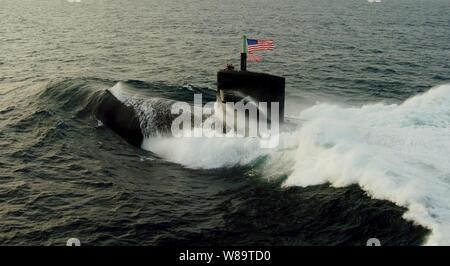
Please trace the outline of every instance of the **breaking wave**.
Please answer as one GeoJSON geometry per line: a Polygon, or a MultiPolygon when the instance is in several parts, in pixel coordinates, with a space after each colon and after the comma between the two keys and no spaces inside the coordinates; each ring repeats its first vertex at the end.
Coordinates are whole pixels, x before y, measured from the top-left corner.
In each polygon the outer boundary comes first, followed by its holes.
{"type": "Polygon", "coordinates": [[[168,160],[193,168],[215,168],[245,165],[263,159],[264,163],[257,166],[255,171],[260,171],[266,178],[275,178],[285,176],[284,186],[307,186],[328,183],[336,187],[342,187],[357,184],[373,198],[389,200],[408,209],[404,217],[432,230],[425,244],[432,245],[450,245],[450,203],[448,199],[450,192],[450,166],[449,162],[450,146],[450,85],[443,85],[431,89],[425,93],[411,98],[401,104],[371,104],[360,107],[344,107],[328,104],[318,104],[301,112],[298,117],[304,122],[300,128],[293,131],[281,132],[280,137],[280,144],[277,149],[260,149],[257,140],[249,138],[185,138],[181,139],[164,137],[146,138],[142,147],[158,154],[168,160]]]}
{"type": "Polygon", "coordinates": [[[337,187],[357,184],[374,198],[389,200],[408,209],[403,218],[415,221],[433,231],[425,244],[433,245],[442,244],[450,245],[450,203],[448,199],[450,192],[450,166],[449,162],[450,146],[450,85],[444,85],[432,89],[425,93],[414,97],[399,105],[372,104],[357,108],[345,108],[324,104],[317,105],[301,113],[301,117],[309,121],[300,129],[293,171],[285,182],[285,186],[305,186],[319,184],[328,182],[337,187]]]}

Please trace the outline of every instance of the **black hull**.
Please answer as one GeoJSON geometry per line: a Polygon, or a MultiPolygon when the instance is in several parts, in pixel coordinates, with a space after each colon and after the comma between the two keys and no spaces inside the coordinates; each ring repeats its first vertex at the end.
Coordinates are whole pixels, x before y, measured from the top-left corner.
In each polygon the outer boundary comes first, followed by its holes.
{"type": "Polygon", "coordinates": [[[96,118],[109,128],[115,132],[129,143],[137,147],[141,146],[144,137],[142,131],[140,121],[133,107],[126,105],[116,98],[110,91],[106,90],[97,99],[98,101],[96,105],[95,114],[96,118]]]}

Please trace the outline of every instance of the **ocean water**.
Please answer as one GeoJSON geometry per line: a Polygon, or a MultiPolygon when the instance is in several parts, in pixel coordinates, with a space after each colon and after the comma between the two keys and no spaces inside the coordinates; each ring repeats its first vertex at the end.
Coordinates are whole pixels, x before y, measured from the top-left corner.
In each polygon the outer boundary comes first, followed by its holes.
{"type": "MultiPolygon", "coordinates": [[[[365,245],[368,238],[378,238],[383,245],[450,245],[450,2],[446,0],[384,0],[380,3],[363,0],[191,0],[79,0],[0,0],[0,245],[64,245],[69,238],[76,237],[85,245],[365,245]],[[286,76],[286,116],[303,121],[300,128],[280,132],[280,145],[274,149],[261,149],[255,139],[183,139],[147,136],[141,148],[131,146],[87,112],[96,94],[105,90],[126,94],[127,100],[139,96],[147,104],[164,101],[192,101],[194,93],[202,93],[204,99],[215,99],[216,72],[228,63],[238,65],[242,34],[257,38],[275,39],[276,50],[262,54],[264,62],[248,64],[251,70],[286,76]]],[[[157,124],[149,110],[138,109],[148,128],[157,124]]]]}

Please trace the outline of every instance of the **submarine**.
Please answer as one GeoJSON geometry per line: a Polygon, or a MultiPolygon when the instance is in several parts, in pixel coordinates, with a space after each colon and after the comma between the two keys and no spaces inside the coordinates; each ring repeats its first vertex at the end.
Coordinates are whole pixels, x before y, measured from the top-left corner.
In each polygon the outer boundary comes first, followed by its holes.
{"type": "MultiPolygon", "coordinates": [[[[284,120],[285,90],[285,79],[286,78],[270,74],[247,71],[247,53],[241,53],[241,63],[239,72],[233,69],[235,68],[229,65],[226,69],[222,70],[217,73],[217,102],[224,104],[232,102],[235,103],[247,98],[251,99],[255,105],[259,105],[261,103],[267,103],[267,112],[269,121],[274,119],[269,115],[273,104],[277,103],[279,107],[279,112],[278,121],[283,124],[284,120]]],[[[260,115],[258,109],[258,118],[260,115]]]]}
{"type": "MultiPolygon", "coordinates": [[[[254,104],[267,103],[267,112],[263,115],[267,116],[269,123],[275,118],[270,116],[274,103],[277,103],[278,113],[278,120],[280,124],[284,124],[285,88],[285,78],[265,73],[247,71],[247,53],[241,53],[241,63],[240,70],[236,70],[229,64],[227,68],[217,72],[217,79],[216,102],[222,105],[226,112],[226,103],[237,103],[245,99],[250,99],[254,104]]],[[[110,90],[103,90],[93,100],[93,115],[107,127],[112,130],[130,144],[140,148],[145,137],[147,136],[144,127],[147,122],[144,117],[140,116],[142,112],[128,102],[118,97],[110,90]]],[[[168,131],[172,122],[177,116],[170,113],[169,107],[159,110],[157,114],[160,118],[157,126],[161,127],[168,131]]],[[[257,116],[261,117],[259,108],[257,116]]]]}

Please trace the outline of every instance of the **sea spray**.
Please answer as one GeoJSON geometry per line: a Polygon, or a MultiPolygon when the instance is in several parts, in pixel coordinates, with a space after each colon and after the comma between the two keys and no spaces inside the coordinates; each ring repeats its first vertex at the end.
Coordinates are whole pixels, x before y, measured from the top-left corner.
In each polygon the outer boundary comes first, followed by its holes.
{"type": "Polygon", "coordinates": [[[301,118],[308,120],[300,130],[295,160],[294,170],[285,182],[283,186],[305,186],[329,183],[336,187],[347,186],[351,184],[357,184],[374,198],[389,200],[408,209],[404,217],[431,229],[432,233],[425,244],[432,245],[450,245],[450,202],[447,198],[450,194],[450,165],[449,161],[450,147],[450,85],[442,85],[414,97],[399,105],[372,104],[357,108],[343,108],[338,106],[325,104],[317,105],[301,113],[301,118]]]}
{"type": "Polygon", "coordinates": [[[298,130],[280,133],[280,145],[274,149],[261,149],[254,138],[233,139],[219,138],[148,138],[144,140],[143,148],[154,152],[171,161],[193,168],[217,168],[248,164],[263,156],[269,157],[265,164],[258,169],[266,178],[275,178],[281,175],[288,175],[283,186],[305,186],[329,183],[333,186],[340,187],[357,184],[373,198],[389,200],[408,209],[403,217],[433,230],[426,243],[430,245],[450,245],[450,202],[447,197],[450,193],[450,166],[448,154],[450,154],[450,84],[433,88],[424,94],[415,96],[401,104],[386,104],[380,103],[365,105],[361,107],[343,107],[327,104],[318,104],[301,112],[299,118],[306,122],[298,130]]]}

